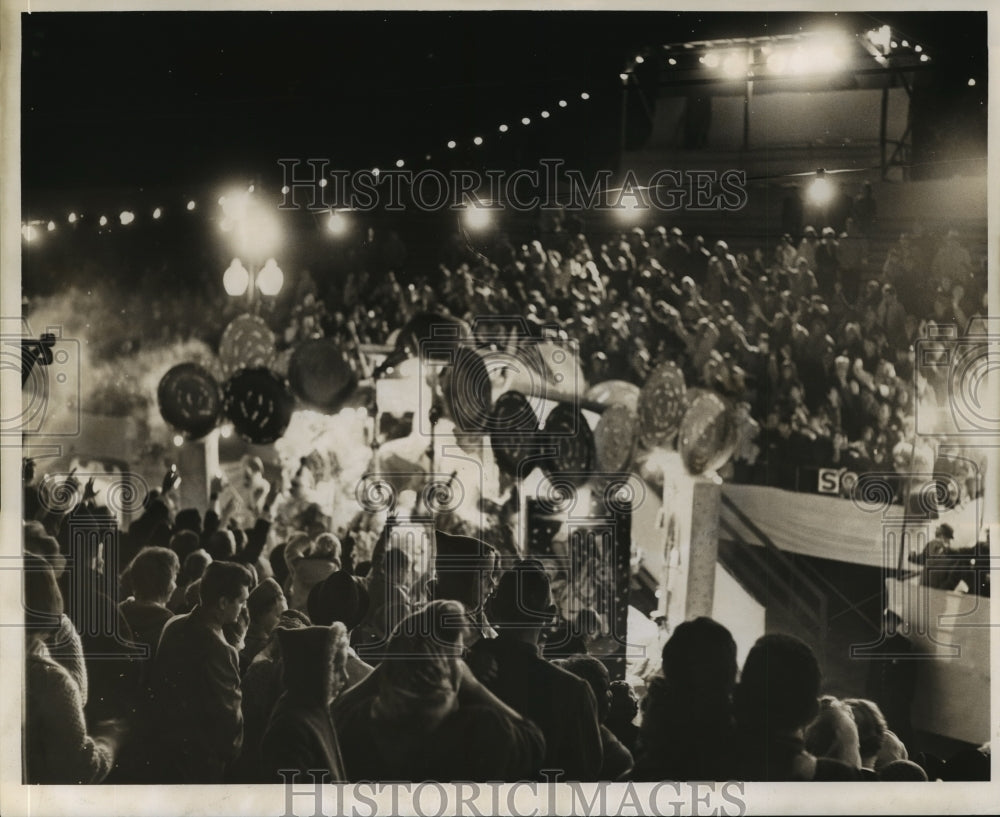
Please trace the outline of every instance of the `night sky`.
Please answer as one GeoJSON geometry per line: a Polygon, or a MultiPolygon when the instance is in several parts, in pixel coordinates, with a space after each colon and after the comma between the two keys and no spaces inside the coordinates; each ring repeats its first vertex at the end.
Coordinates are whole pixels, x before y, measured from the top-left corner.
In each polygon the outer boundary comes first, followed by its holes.
{"type": "Polygon", "coordinates": [[[23,14],[22,135],[24,198],[49,201],[54,190],[86,191],[217,183],[235,175],[270,182],[279,179],[277,159],[323,157],[346,169],[386,166],[405,156],[411,168],[463,160],[512,166],[557,149],[570,166],[613,162],[619,124],[618,71],[642,47],[697,39],[786,33],[833,22],[855,32],[888,22],[933,54],[942,85],[941,104],[952,104],[972,74],[980,77],[978,93],[986,99],[986,13],[746,14],[595,12],[259,12],[107,13],[23,14]],[[593,94],[590,107],[577,104],[546,121],[498,138],[497,123],[516,120],[584,89],[593,94]],[[466,142],[482,132],[488,143],[472,157],[444,150],[449,137],[466,142]]]}

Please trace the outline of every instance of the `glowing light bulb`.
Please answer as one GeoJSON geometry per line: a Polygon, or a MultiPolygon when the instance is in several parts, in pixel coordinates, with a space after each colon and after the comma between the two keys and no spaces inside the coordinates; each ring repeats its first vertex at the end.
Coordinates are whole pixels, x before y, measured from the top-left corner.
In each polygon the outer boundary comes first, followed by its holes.
{"type": "Polygon", "coordinates": [[[157,207],[158,208],[155,208],[152,215],[153,219],[158,219],[162,216],[162,212],[161,208],[157,207]]]}
{"type": "Polygon", "coordinates": [[[453,140],[450,140],[447,144],[448,149],[453,149],[455,148],[457,143],[453,140]]]}
{"type": "Polygon", "coordinates": [[[479,146],[483,144],[483,138],[479,136],[476,136],[473,141],[476,146],[479,146]]]}
{"type": "Polygon", "coordinates": [[[505,133],[508,132],[509,128],[506,124],[501,124],[498,129],[501,133],[505,133]]]}

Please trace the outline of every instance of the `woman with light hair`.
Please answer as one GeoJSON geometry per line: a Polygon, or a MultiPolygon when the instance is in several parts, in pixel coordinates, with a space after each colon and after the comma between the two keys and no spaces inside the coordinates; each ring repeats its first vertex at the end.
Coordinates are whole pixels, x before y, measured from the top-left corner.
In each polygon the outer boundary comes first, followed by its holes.
{"type": "Polygon", "coordinates": [[[521,780],[538,767],[544,752],[544,740],[537,728],[487,690],[473,675],[462,658],[469,628],[463,605],[453,600],[436,600],[404,619],[391,635],[384,660],[367,678],[341,695],[334,704],[333,711],[348,780],[427,780],[448,781],[521,780]]]}

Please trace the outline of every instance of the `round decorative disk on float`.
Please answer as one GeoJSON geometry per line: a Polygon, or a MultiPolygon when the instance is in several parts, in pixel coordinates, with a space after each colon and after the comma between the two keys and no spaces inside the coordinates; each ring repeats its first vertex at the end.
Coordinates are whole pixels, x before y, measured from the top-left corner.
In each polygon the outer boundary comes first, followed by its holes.
{"type": "Polygon", "coordinates": [[[694,398],[682,420],[678,436],[678,449],[685,466],[692,475],[700,475],[716,470],[726,463],[735,450],[738,439],[738,430],[732,407],[726,399],[712,391],[703,391],[694,398]]]}
{"type": "Polygon", "coordinates": [[[241,369],[270,368],[276,357],[275,336],[262,318],[249,314],[243,314],[234,319],[224,330],[219,347],[219,357],[225,376],[230,377],[241,369]]]}
{"type": "Polygon", "coordinates": [[[492,448],[499,468],[511,477],[524,476],[519,473],[520,466],[530,455],[538,436],[539,420],[532,406],[524,395],[516,391],[509,391],[500,395],[492,408],[488,428],[490,435],[492,448]]]}
{"type": "Polygon", "coordinates": [[[305,404],[322,412],[332,414],[339,410],[350,395],[357,389],[358,379],[339,343],[330,337],[305,341],[295,349],[288,364],[288,381],[293,393],[305,404]]]}
{"type": "Polygon", "coordinates": [[[670,442],[678,430],[685,411],[685,384],[683,374],[675,363],[666,361],[655,368],[640,391],[637,407],[641,436],[645,444],[650,447],[660,446],[670,442]]]}
{"type": "Polygon", "coordinates": [[[640,388],[635,384],[622,380],[607,380],[592,386],[586,393],[585,402],[591,405],[609,407],[617,405],[624,405],[636,412],[640,394],[640,388]]]}
{"type": "Polygon", "coordinates": [[[590,478],[595,459],[595,446],[594,435],[583,413],[574,404],[560,403],[553,408],[546,419],[544,431],[540,432],[545,444],[556,448],[556,452],[550,460],[549,470],[554,474],[566,476],[573,484],[582,485],[590,478]]]}
{"type": "Polygon", "coordinates": [[[239,434],[251,442],[257,444],[268,444],[280,438],[288,427],[295,404],[295,399],[281,379],[266,368],[243,369],[228,380],[223,389],[223,410],[239,434]]]}
{"type": "Polygon", "coordinates": [[[175,365],[162,377],[158,385],[157,395],[160,412],[166,422],[192,439],[200,438],[210,432],[217,424],[222,405],[222,400],[218,383],[203,366],[191,362],[175,365]]]}
{"type": "Polygon", "coordinates": [[[605,471],[622,471],[629,465],[634,449],[639,427],[638,415],[633,409],[623,403],[608,407],[602,415],[594,432],[596,457],[598,466],[605,471]]]}

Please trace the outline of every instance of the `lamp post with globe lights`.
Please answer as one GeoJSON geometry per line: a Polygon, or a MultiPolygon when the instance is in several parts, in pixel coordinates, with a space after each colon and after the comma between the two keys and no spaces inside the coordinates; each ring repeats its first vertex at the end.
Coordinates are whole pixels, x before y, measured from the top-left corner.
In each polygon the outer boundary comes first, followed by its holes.
{"type": "Polygon", "coordinates": [[[248,191],[225,195],[218,200],[225,214],[221,224],[222,231],[231,233],[237,254],[223,274],[223,286],[229,296],[240,297],[247,295],[251,307],[257,306],[256,292],[268,298],[274,298],[279,294],[284,282],[284,274],[274,257],[269,255],[281,242],[281,231],[276,216],[253,198],[253,185],[248,191]],[[250,267],[245,266],[241,258],[246,258],[250,267]]]}

